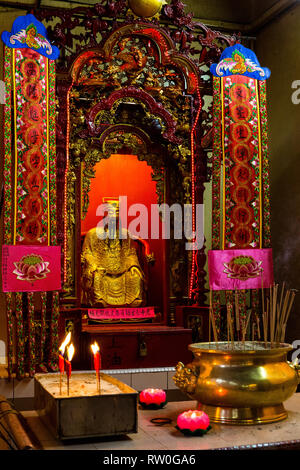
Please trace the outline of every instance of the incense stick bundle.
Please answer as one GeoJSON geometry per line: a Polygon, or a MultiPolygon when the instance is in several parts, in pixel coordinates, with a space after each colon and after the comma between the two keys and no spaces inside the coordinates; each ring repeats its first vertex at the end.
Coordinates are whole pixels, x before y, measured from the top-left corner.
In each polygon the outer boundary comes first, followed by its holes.
{"type": "Polygon", "coordinates": [[[282,321],[280,342],[283,342],[285,338],[285,334],[287,322],[288,321],[292,306],[294,301],[295,296],[295,292],[294,290],[291,294],[289,301],[289,304],[285,312],[285,315],[282,321]]]}
{"type": "Polygon", "coordinates": [[[262,291],[262,314],[263,336],[265,342],[270,341],[271,343],[276,342],[283,342],[285,337],[286,327],[287,323],[293,304],[295,296],[295,290],[285,289],[285,283],[283,283],[279,298],[278,291],[279,293],[279,288],[278,284],[274,285],[269,288],[269,295],[266,300],[266,306],[262,291]]]}

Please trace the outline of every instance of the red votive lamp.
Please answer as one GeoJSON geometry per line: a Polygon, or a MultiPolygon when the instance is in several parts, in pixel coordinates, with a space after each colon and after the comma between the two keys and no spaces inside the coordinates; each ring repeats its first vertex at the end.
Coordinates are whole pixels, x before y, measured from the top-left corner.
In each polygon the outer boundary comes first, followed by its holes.
{"type": "Polygon", "coordinates": [[[166,393],[164,390],[160,389],[149,388],[140,392],[139,398],[139,402],[143,408],[157,409],[162,408],[167,402],[166,397],[166,393]]]}
{"type": "Polygon", "coordinates": [[[189,410],[180,414],[177,419],[177,429],[181,431],[184,435],[198,435],[202,436],[210,429],[211,429],[209,417],[206,413],[200,410],[189,410]]]}

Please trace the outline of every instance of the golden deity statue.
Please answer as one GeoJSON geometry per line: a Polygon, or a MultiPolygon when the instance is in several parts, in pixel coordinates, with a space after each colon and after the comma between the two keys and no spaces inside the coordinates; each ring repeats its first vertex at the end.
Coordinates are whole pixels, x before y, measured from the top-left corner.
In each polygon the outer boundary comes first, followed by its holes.
{"type": "Polygon", "coordinates": [[[119,218],[119,211],[118,200],[109,201],[108,218],[108,223],[103,227],[98,227],[90,229],[85,237],[83,245],[81,258],[82,264],[82,303],[89,306],[118,307],[122,306],[129,307],[136,307],[145,304],[145,295],[146,281],[144,273],[140,265],[136,249],[133,240],[126,229],[122,229],[122,236],[120,236],[118,224],[119,218]]]}

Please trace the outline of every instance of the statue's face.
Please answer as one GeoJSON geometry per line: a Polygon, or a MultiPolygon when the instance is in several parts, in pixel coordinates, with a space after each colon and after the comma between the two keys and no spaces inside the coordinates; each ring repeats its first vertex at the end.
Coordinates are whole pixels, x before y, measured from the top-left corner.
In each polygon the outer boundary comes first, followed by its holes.
{"type": "Polygon", "coordinates": [[[118,218],[119,216],[119,212],[118,208],[112,207],[111,206],[108,210],[108,217],[111,218],[118,218]]]}

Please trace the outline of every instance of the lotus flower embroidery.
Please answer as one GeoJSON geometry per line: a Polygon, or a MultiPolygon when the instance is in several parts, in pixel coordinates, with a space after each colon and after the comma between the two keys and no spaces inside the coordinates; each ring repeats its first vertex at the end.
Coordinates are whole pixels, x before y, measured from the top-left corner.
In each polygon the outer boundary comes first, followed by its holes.
{"type": "Polygon", "coordinates": [[[233,279],[238,279],[242,281],[245,281],[252,278],[258,277],[262,271],[262,266],[261,268],[262,261],[256,261],[253,257],[249,256],[239,256],[231,259],[229,263],[224,263],[225,268],[224,273],[227,274],[227,277],[233,279]]]}
{"type": "Polygon", "coordinates": [[[17,277],[18,280],[22,280],[32,282],[42,279],[46,278],[48,273],[51,271],[48,268],[49,262],[45,262],[41,256],[34,254],[29,254],[31,255],[26,255],[22,257],[20,261],[14,263],[15,268],[16,268],[13,272],[17,277]]]}

